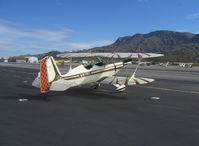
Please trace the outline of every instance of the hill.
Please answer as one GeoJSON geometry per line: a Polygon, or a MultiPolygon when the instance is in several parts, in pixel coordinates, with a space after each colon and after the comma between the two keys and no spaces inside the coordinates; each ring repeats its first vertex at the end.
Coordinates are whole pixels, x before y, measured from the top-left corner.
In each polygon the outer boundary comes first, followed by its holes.
{"type": "Polygon", "coordinates": [[[132,36],[127,36],[118,38],[113,44],[107,46],[92,48],[88,50],[84,50],[84,52],[86,51],[99,52],[143,52],[160,53],[164,53],[165,55],[166,56],[162,58],[163,62],[165,59],[165,61],[169,60],[170,61],[199,62],[199,34],[195,34],[183,32],[165,31],[156,31],[146,34],[136,34],[132,36]]]}
{"type": "Polygon", "coordinates": [[[61,53],[63,52],[55,51],[51,51],[49,52],[40,54],[36,54],[32,55],[34,54],[28,54],[18,56],[21,57],[34,56],[39,58],[37,59],[41,59],[46,56],[53,56],[54,58],[58,58],[56,56],[61,53]]]}

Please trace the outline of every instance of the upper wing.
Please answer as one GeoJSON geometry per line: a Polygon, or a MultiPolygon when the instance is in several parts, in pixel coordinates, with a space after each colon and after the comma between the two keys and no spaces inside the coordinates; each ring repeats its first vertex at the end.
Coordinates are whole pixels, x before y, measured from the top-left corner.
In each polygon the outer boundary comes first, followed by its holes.
{"type": "Polygon", "coordinates": [[[97,56],[101,57],[116,58],[139,58],[141,56],[143,58],[151,58],[164,56],[163,54],[149,53],[125,53],[118,52],[114,53],[66,53],[58,54],[57,57],[69,58],[72,57],[97,57],[97,56]]]}

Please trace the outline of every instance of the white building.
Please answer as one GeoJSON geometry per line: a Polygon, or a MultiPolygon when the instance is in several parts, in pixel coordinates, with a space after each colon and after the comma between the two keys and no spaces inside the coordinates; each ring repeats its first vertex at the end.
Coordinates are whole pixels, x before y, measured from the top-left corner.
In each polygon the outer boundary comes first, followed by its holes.
{"type": "Polygon", "coordinates": [[[8,59],[4,59],[4,62],[7,63],[8,61],[8,59]]]}
{"type": "Polygon", "coordinates": [[[26,57],[27,61],[27,63],[38,63],[39,62],[37,57],[32,56],[30,57],[26,57]]]}

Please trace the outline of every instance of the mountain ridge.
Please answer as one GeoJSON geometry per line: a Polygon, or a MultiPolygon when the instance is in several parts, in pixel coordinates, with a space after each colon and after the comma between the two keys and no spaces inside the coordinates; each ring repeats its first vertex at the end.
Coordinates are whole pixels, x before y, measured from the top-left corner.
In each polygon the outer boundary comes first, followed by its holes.
{"type": "Polygon", "coordinates": [[[83,52],[133,52],[143,52],[160,53],[164,53],[166,57],[163,57],[164,60],[168,59],[172,61],[195,61],[199,62],[199,34],[195,34],[187,32],[180,32],[165,30],[157,30],[159,31],[154,31],[146,34],[142,34],[138,33],[134,35],[130,36],[119,37],[113,44],[101,47],[97,47],[85,50],[80,51],[83,52]]]}

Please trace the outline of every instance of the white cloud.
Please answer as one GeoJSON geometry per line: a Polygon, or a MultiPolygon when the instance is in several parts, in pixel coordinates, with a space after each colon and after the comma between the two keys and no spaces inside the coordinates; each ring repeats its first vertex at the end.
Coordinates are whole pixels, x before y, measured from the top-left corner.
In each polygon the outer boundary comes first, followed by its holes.
{"type": "Polygon", "coordinates": [[[112,41],[103,40],[91,42],[85,43],[87,42],[65,42],[54,44],[44,44],[46,43],[33,44],[32,41],[28,41],[24,42],[22,41],[4,40],[0,40],[0,47],[1,52],[3,49],[4,51],[12,49],[35,49],[35,51],[40,50],[47,51],[56,50],[60,50],[64,51],[69,50],[89,49],[90,48],[102,46],[108,45],[114,42],[112,41]]]}
{"type": "Polygon", "coordinates": [[[0,20],[0,47],[1,57],[3,53],[3,55],[10,56],[15,55],[16,52],[20,52],[37,54],[38,53],[45,52],[53,50],[67,51],[81,49],[88,49],[93,47],[97,47],[111,44],[114,41],[106,40],[99,40],[91,42],[71,42],[67,41],[69,34],[73,32],[73,30],[64,28],[59,26],[59,30],[41,29],[33,28],[25,26],[23,26],[20,24],[13,22],[1,19],[0,20]]]}
{"type": "Polygon", "coordinates": [[[149,0],[137,0],[138,3],[147,2],[149,0]]]}
{"type": "Polygon", "coordinates": [[[17,25],[17,24],[11,21],[6,20],[4,19],[0,19],[0,24],[10,24],[17,25]]]}
{"type": "Polygon", "coordinates": [[[10,22],[4,20],[3,22],[1,19],[0,24],[0,35],[3,35],[5,37],[10,37],[18,39],[21,38],[28,38],[35,39],[43,41],[52,41],[57,42],[62,41],[68,37],[68,32],[65,30],[59,30],[59,31],[43,29],[29,28],[21,28],[21,27],[10,22]]]}
{"type": "Polygon", "coordinates": [[[95,47],[104,46],[108,45],[113,43],[113,41],[107,40],[99,40],[97,41],[85,43],[85,42],[70,43],[66,43],[65,45],[71,47],[71,48],[82,49],[87,49],[95,47]]]}
{"type": "Polygon", "coordinates": [[[187,16],[188,19],[195,19],[199,18],[199,12],[195,13],[194,13],[187,16]]]}

